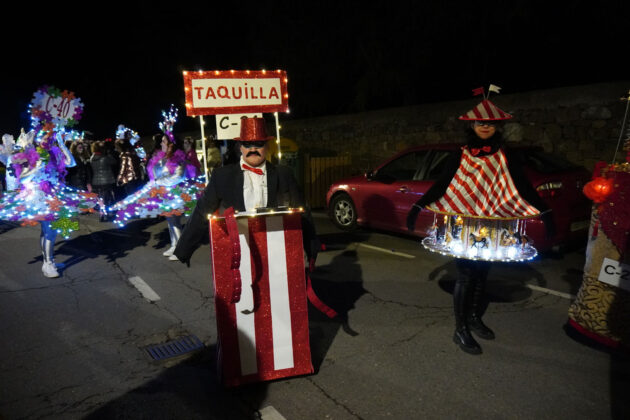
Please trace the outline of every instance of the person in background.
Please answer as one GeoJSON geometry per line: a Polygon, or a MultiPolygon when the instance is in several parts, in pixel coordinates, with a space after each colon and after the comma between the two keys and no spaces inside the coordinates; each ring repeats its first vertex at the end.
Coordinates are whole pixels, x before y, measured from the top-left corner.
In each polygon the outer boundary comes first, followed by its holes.
{"type": "Polygon", "coordinates": [[[135,192],[139,187],[142,177],[141,161],[130,142],[127,138],[115,140],[115,148],[119,155],[119,160],[120,164],[116,184],[123,189],[123,193],[125,197],[135,192]]]}
{"type": "Polygon", "coordinates": [[[183,145],[183,150],[185,154],[186,159],[190,164],[196,168],[196,172],[195,177],[200,175],[203,171],[200,163],[197,156],[195,144],[195,140],[192,137],[188,136],[184,138],[183,145]]]}
{"type": "MultiPolygon", "coordinates": [[[[92,170],[92,190],[104,201],[105,209],[103,213],[108,211],[109,206],[115,202],[114,189],[116,183],[115,170],[117,163],[116,159],[109,153],[107,153],[107,149],[105,141],[97,141],[92,144],[92,155],[90,159],[90,163],[92,170]]],[[[101,221],[106,221],[109,217],[101,214],[101,221]]]]}
{"type": "Polygon", "coordinates": [[[74,158],[76,165],[72,167],[67,168],[66,184],[81,190],[92,191],[92,168],[90,162],[90,152],[86,144],[81,141],[71,143],[70,148],[70,152],[74,158]]]}
{"type": "Polygon", "coordinates": [[[209,144],[207,150],[207,161],[208,171],[211,172],[216,168],[220,167],[222,163],[221,154],[220,150],[217,144],[218,143],[216,140],[212,140],[209,144]]]}

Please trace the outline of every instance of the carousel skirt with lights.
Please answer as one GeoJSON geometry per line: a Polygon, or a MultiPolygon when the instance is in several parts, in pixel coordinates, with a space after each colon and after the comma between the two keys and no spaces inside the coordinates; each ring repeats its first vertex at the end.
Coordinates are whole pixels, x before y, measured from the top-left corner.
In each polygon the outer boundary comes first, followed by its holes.
{"type": "Polygon", "coordinates": [[[512,262],[529,260],[535,257],[538,253],[525,233],[526,227],[526,219],[500,219],[476,218],[459,215],[444,215],[435,213],[434,223],[429,234],[422,242],[423,246],[430,251],[454,257],[475,260],[512,262]]]}
{"type": "Polygon", "coordinates": [[[55,229],[65,237],[68,237],[70,233],[79,229],[78,215],[82,213],[89,213],[96,212],[95,207],[103,208],[103,204],[98,195],[63,185],[48,186],[47,191],[22,186],[18,189],[4,193],[0,199],[0,219],[15,222],[21,222],[22,226],[35,225],[43,221],[50,221],[53,229],[55,229]]]}
{"type": "Polygon", "coordinates": [[[598,279],[605,258],[618,261],[622,259],[618,249],[610,240],[601,228],[597,228],[597,214],[593,212],[584,268],[583,280],[575,300],[571,303],[568,313],[568,325],[585,337],[611,348],[630,350],[630,291],[603,282],[598,279]]]}
{"type": "Polygon", "coordinates": [[[175,185],[167,186],[159,185],[152,181],[148,183],[139,190],[110,207],[109,211],[117,213],[114,222],[121,226],[132,219],[140,218],[154,218],[160,216],[168,217],[173,216],[190,215],[194,209],[197,201],[201,196],[205,188],[204,176],[193,179],[187,179],[175,185]]]}

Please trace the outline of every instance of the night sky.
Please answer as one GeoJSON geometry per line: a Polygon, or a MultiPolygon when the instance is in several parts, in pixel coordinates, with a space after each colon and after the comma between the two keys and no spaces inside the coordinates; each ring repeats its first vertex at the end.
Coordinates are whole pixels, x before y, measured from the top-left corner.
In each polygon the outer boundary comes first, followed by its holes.
{"type": "Polygon", "coordinates": [[[281,116],[281,120],[338,114],[425,103],[471,98],[471,89],[491,83],[502,87],[504,94],[557,87],[613,81],[630,80],[628,53],[630,12],[629,1],[565,2],[567,7],[550,6],[551,2],[513,0],[492,8],[488,2],[472,2],[468,5],[447,1],[381,2],[367,6],[368,2],[340,1],[332,2],[269,1],[260,3],[232,1],[229,7],[210,2],[200,7],[192,2],[170,2],[171,6],[156,6],[157,2],[142,2],[120,8],[108,2],[93,3],[94,13],[56,7],[21,6],[13,15],[4,15],[0,127],[1,132],[17,135],[20,127],[28,128],[30,120],[26,110],[34,91],[46,84],[73,91],[84,103],[84,115],[77,128],[93,133],[89,138],[113,137],[117,125],[122,123],[146,136],[158,132],[159,113],[172,103],[180,108],[180,119],[174,131],[197,130],[199,121],[185,116],[182,70],[282,70],[288,71],[291,114],[281,116]]]}

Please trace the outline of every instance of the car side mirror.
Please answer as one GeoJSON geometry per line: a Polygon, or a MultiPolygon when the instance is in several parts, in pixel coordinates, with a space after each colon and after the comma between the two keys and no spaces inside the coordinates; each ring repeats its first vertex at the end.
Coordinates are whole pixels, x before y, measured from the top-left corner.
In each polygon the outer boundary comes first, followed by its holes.
{"type": "Polygon", "coordinates": [[[365,173],[364,176],[367,180],[373,180],[375,177],[375,172],[373,171],[369,171],[365,173]]]}

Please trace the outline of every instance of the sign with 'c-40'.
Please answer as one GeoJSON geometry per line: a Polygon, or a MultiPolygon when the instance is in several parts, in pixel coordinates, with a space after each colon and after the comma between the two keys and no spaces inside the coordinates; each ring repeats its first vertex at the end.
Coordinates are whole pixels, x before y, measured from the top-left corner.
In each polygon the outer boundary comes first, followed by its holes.
{"type": "Polygon", "coordinates": [[[624,264],[609,258],[605,258],[602,265],[599,275],[598,280],[611,285],[617,287],[630,291],[630,265],[624,264]]]}

